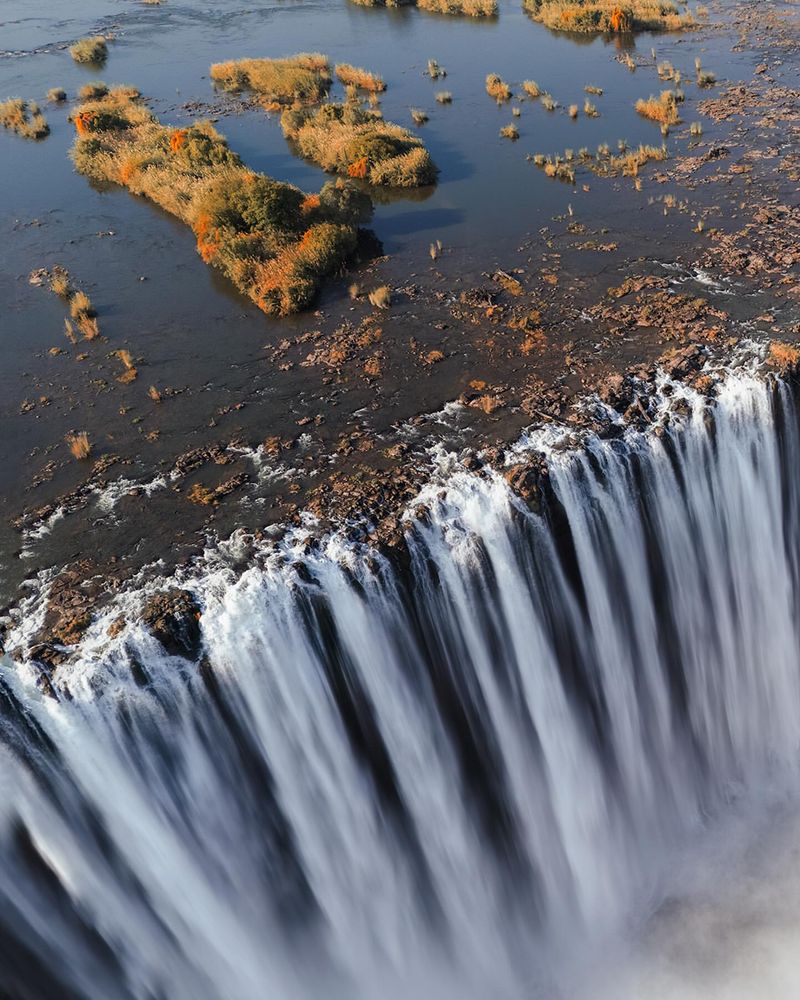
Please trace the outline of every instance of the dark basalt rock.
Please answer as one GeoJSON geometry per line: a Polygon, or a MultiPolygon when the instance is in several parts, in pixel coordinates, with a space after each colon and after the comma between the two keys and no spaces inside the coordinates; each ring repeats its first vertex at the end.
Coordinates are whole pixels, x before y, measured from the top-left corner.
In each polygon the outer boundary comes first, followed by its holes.
{"type": "Polygon", "coordinates": [[[194,661],[198,658],[202,644],[200,624],[200,609],[192,594],[185,590],[173,588],[148,599],[141,613],[141,620],[170,655],[181,656],[194,661]]]}

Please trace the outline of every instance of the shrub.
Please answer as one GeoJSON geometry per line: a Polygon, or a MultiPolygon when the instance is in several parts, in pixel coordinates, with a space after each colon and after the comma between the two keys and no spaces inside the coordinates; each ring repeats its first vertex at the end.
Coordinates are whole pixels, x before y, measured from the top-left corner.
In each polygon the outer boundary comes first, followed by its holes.
{"type": "Polygon", "coordinates": [[[305,53],[279,59],[244,59],[214,64],[210,68],[211,79],[224,90],[233,91],[251,90],[259,95],[265,103],[286,106],[296,102],[305,104],[317,102],[327,94],[331,84],[330,66],[326,57],[316,53],[305,53]]]}
{"type": "Polygon", "coordinates": [[[519,139],[520,134],[518,129],[515,124],[511,123],[500,130],[500,136],[511,140],[515,140],[519,139]]]}
{"type": "Polygon", "coordinates": [[[638,99],[635,105],[636,111],[644,117],[668,126],[680,123],[675,96],[672,91],[664,90],[658,98],[652,96],[647,99],[638,99]]]}
{"type": "Polygon", "coordinates": [[[108,54],[106,38],[99,35],[82,39],[72,45],[69,49],[70,54],[76,62],[84,64],[99,64],[105,62],[108,54]]]}
{"type": "Polygon", "coordinates": [[[24,138],[33,139],[41,139],[49,135],[49,127],[46,120],[39,107],[35,102],[27,102],[21,99],[14,98],[0,104],[0,123],[5,128],[15,132],[24,138]]]}
{"type": "Polygon", "coordinates": [[[542,92],[538,84],[532,80],[527,80],[523,82],[522,87],[527,96],[536,99],[541,96],[542,92]]]}
{"type": "Polygon", "coordinates": [[[410,111],[412,119],[417,126],[420,126],[428,122],[429,118],[428,114],[424,110],[412,108],[410,111]]]}
{"type": "Polygon", "coordinates": [[[485,84],[487,93],[499,103],[509,101],[512,95],[511,88],[500,77],[495,74],[489,74],[486,78],[485,84]]]}
{"type": "Polygon", "coordinates": [[[140,101],[121,90],[112,90],[107,97],[81,105],[74,116],[77,135],[71,154],[77,170],[94,179],[122,184],[134,193],[148,198],[192,227],[202,260],[220,269],[241,291],[266,313],[287,314],[311,303],[325,275],[343,265],[356,247],[355,217],[363,214],[370,200],[343,181],[324,186],[318,196],[307,196],[297,188],[247,169],[211,124],[200,122],[179,130],[163,126],[140,101]]]}
{"type": "Polygon", "coordinates": [[[330,103],[313,109],[293,109],[285,111],[280,120],[284,133],[296,146],[301,155],[313,161],[327,171],[337,172],[377,185],[408,188],[428,185],[435,181],[437,171],[421,140],[401,126],[387,122],[377,113],[356,106],[330,103]]]}
{"type": "Polygon", "coordinates": [[[66,101],[67,97],[66,91],[60,87],[54,87],[49,90],[47,94],[47,99],[52,103],[62,103],[66,101]]]}
{"type": "Polygon", "coordinates": [[[109,89],[107,85],[99,81],[86,84],[79,89],[77,95],[79,100],[86,101],[96,100],[108,95],[109,89]]]}
{"type": "Polygon", "coordinates": [[[336,65],[334,73],[343,85],[374,93],[385,91],[386,85],[381,77],[366,70],[345,63],[336,65]]]}

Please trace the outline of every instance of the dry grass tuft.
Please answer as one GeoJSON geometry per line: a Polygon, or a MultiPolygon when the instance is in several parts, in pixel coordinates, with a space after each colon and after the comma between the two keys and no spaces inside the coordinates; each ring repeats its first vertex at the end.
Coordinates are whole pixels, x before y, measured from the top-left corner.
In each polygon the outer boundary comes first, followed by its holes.
{"type": "Polygon", "coordinates": [[[689,13],[680,13],[677,6],[669,0],[523,0],[524,8],[534,19],[555,30],[588,33],[626,34],[637,31],[671,31],[684,29],[693,25],[694,21],[689,13]]]}
{"type": "Polygon", "coordinates": [[[34,102],[27,102],[21,99],[14,98],[0,104],[0,124],[5,128],[15,132],[24,138],[37,140],[46,137],[50,131],[47,122],[38,105],[34,102]]]}
{"type": "Polygon", "coordinates": [[[429,118],[428,114],[424,110],[413,108],[409,110],[413,121],[418,127],[428,122],[429,118]]]}
{"type": "Polygon", "coordinates": [[[386,90],[386,84],[381,77],[364,69],[353,66],[349,64],[342,63],[335,66],[335,75],[344,86],[351,86],[357,89],[373,93],[378,93],[386,90]]]}
{"type": "Polygon", "coordinates": [[[100,81],[95,81],[84,85],[78,90],[77,95],[78,99],[82,101],[88,101],[100,99],[108,95],[109,89],[107,85],[100,81]]]}
{"type": "Polygon", "coordinates": [[[52,292],[60,297],[69,298],[72,293],[72,289],[68,272],[63,267],[56,265],[53,269],[50,281],[50,288],[52,292]]]}
{"type": "Polygon", "coordinates": [[[527,96],[533,99],[538,99],[542,93],[541,89],[535,81],[531,80],[527,80],[522,83],[523,90],[527,96]]]}
{"type": "Polygon", "coordinates": [[[105,37],[99,35],[82,39],[72,45],[69,49],[70,54],[76,62],[84,64],[100,64],[106,61],[108,53],[107,45],[107,41],[105,37]]]}
{"type": "Polygon", "coordinates": [[[512,93],[511,89],[508,84],[495,74],[488,74],[485,83],[487,94],[499,103],[505,102],[511,99],[512,93]]]}
{"type": "Polygon", "coordinates": [[[71,154],[77,170],[94,180],[121,184],[137,195],[143,195],[190,226],[195,234],[198,251],[205,262],[218,268],[265,313],[282,315],[303,309],[311,302],[325,276],[341,267],[356,247],[358,221],[372,210],[368,197],[346,181],[328,182],[316,196],[307,196],[297,188],[248,169],[211,124],[200,122],[179,130],[163,126],[141,102],[126,93],[112,90],[106,98],[81,105],[73,116],[77,134],[71,154]]]}
{"type": "Polygon", "coordinates": [[[437,79],[446,77],[447,73],[445,69],[439,65],[435,59],[429,59],[427,65],[427,74],[432,79],[437,79]]]}
{"type": "Polygon", "coordinates": [[[385,285],[379,287],[369,292],[368,297],[369,301],[374,307],[384,309],[388,308],[391,304],[391,291],[389,287],[385,285]]]}
{"type": "Polygon", "coordinates": [[[62,87],[53,87],[47,93],[47,100],[52,103],[64,103],[67,99],[67,93],[62,87]]]}
{"type": "Polygon", "coordinates": [[[511,123],[501,129],[499,133],[501,137],[509,139],[514,141],[520,138],[520,132],[515,124],[511,123]]]}
{"type": "Polygon", "coordinates": [[[88,433],[84,431],[68,434],[65,439],[71,454],[77,460],[85,460],[90,456],[92,449],[88,433]]]}
{"type": "Polygon", "coordinates": [[[438,103],[443,104],[448,104],[452,103],[453,97],[451,92],[447,91],[436,92],[435,98],[438,103]]]}
{"type": "Polygon", "coordinates": [[[578,118],[579,109],[577,104],[573,104],[569,106],[568,111],[569,117],[574,120],[578,118]]]}
{"type": "Polygon", "coordinates": [[[314,109],[290,109],[282,114],[281,123],[284,133],[296,146],[300,154],[330,172],[338,172],[374,185],[409,188],[428,185],[435,181],[437,170],[421,140],[403,127],[386,121],[378,113],[353,105],[329,103],[314,109]]]}
{"type": "Polygon", "coordinates": [[[249,89],[258,94],[265,103],[285,106],[297,103],[305,104],[316,103],[326,95],[331,85],[330,65],[326,56],[316,53],[302,53],[291,57],[276,59],[244,59],[214,64],[210,68],[211,79],[224,90],[237,92],[249,89]]]}
{"type": "Polygon", "coordinates": [[[680,122],[675,94],[670,90],[664,90],[659,97],[652,96],[647,99],[638,99],[634,107],[638,113],[647,119],[658,122],[669,127],[680,122]]]}

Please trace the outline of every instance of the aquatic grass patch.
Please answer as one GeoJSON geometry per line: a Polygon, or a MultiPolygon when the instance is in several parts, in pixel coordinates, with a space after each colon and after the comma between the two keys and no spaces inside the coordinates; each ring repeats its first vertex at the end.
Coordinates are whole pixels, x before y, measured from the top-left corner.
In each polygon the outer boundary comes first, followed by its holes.
{"type": "Polygon", "coordinates": [[[49,102],[57,104],[65,102],[67,99],[67,94],[65,89],[60,87],[54,87],[47,91],[47,99],[49,102]]]}
{"type": "Polygon", "coordinates": [[[69,48],[69,52],[74,61],[83,64],[100,64],[105,62],[108,55],[107,40],[104,36],[99,35],[80,39],[69,48]]]}
{"type": "Polygon", "coordinates": [[[680,118],[677,106],[678,102],[674,91],[665,90],[657,97],[651,95],[648,99],[638,99],[635,104],[635,110],[643,117],[669,127],[680,123],[680,118]]]}
{"type": "Polygon", "coordinates": [[[665,146],[640,145],[637,149],[628,149],[625,143],[619,143],[620,154],[612,154],[608,143],[603,143],[598,148],[596,154],[592,154],[587,148],[581,148],[575,156],[574,150],[565,150],[564,154],[548,155],[539,153],[528,158],[548,176],[574,184],[576,177],[576,166],[581,166],[600,177],[612,177],[627,176],[638,178],[641,168],[650,162],[659,162],[667,159],[667,151],[665,146]]]}
{"type": "Polygon", "coordinates": [[[345,87],[350,87],[372,93],[379,93],[386,90],[386,83],[380,76],[362,68],[343,63],[336,65],[334,71],[337,78],[345,87]]]}
{"type": "Polygon", "coordinates": [[[213,64],[210,69],[210,75],[213,82],[224,90],[233,92],[252,91],[267,105],[282,107],[296,103],[308,104],[318,102],[327,94],[332,82],[330,67],[327,57],[319,53],[301,53],[290,57],[280,58],[248,58],[213,64]]]}
{"type": "Polygon", "coordinates": [[[415,6],[419,9],[429,12],[447,15],[457,15],[481,18],[496,16],[498,8],[496,0],[351,0],[360,6],[378,7],[388,7],[415,6]]]}
{"type": "Polygon", "coordinates": [[[84,460],[90,457],[92,450],[92,446],[87,431],[78,432],[67,434],[65,440],[71,455],[77,460],[84,460]]]}
{"type": "Polygon", "coordinates": [[[487,94],[499,103],[507,102],[512,96],[511,87],[496,74],[488,74],[485,81],[485,86],[487,94]]]}
{"type": "Polygon", "coordinates": [[[518,128],[514,123],[510,123],[510,124],[502,128],[499,133],[500,137],[506,138],[513,141],[519,140],[520,134],[518,128]]]}
{"type": "Polygon", "coordinates": [[[195,235],[198,251],[205,263],[220,269],[242,293],[268,314],[282,315],[298,311],[310,304],[326,276],[342,267],[357,247],[357,224],[372,211],[369,198],[346,181],[329,182],[318,194],[308,195],[295,187],[249,169],[210,123],[198,122],[181,129],[163,125],[139,100],[111,91],[107,97],[80,106],[73,117],[77,133],[71,154],[77,170],[92,180],[119,184],[148,199],[188,225],[195,235]]]}
{"type": "Polygon", "coordinates": [[[535,20],[554,30],[587,33],[624,34],[639,31],[675,31],[685,29],[693,25],[694,21],[689,12],[680,12],[678,6],[668,0],[628,0],[624,3],[617,0],[523,0],[523,8],[535,20]]]}
{"type": "Polygon", "coordinates": [[[12,98],[0,104],[0,124],[6,129],[14,132],[24,138],[36,140],[44,138],[49,134],[49,126],[44,116],[36,102],[28,102],[19,98],[12,98]]]}
{"type": "Polygon", "coordinates": [[[313,109],[295,108],[286,110],[280,118],[284,134],[295,146],[300,154],[330,172],[340,173],[373,185],[406,188],[425,186],[435,181],[437,170],[421,140],[402,126],[384,120],[378,111],[364,109],[354,104],[328,103],[313,109]]]}

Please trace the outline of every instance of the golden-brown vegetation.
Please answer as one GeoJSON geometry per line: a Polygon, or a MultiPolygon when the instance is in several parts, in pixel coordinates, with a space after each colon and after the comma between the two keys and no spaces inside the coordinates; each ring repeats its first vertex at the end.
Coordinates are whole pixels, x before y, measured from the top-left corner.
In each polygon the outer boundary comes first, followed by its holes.
{"type": "Polygon", "coordinates": [[[795,345],[773,339],[770,344],[769,351],[767,357],[768,362],[781,371],[784,372],[788,370],[797,368],[800,363],[800,349],[795,345]]]}
{"type": "Polygon", "coordinates": [[[316,53],[302,53],[294,56],[277,59],[244,59],[214,64],[210,68],[211,79],[224,90],[235,91],[252,90],[267,104],[283,106],[299,103],[315,103],[326,95],[331,85],[330,65],[326,56],[316,53]]]}
{"type": "Polygon", "coordinates": [[[364,109],[357,105],[329,103],[314,109],[293,108],[285,111],[281,117],[281,125],[285,135],[295,144],[300,154],[318,164],[327,171],[341,173],[374,185],[409,188],[427,185],[435,181],[437,170],[421,140],[401,126],[385,121],[379,112],[364,109]]]}
{"type": "Polygon", "coordinates": [[[427,74],[432,79],[437,79],[446,77],[447,73],[445,69],[438,64],[437,60],[433,59],[429,59],[427,65],[427,74]]]}
{"type": "Polygon", "coordinates": [[[424,110],[413,108],[410,111],[412,119],[417,126],[420,126],[428,122],[429,118],[428,114],[424,110]]]}
{"type": "Polygon", "coordinates": [[[108,86],[104,83],[99,81],[88,83],[78,89],[77,96],[80,101],[84,101],[95,100],[104,97],[108,94],[109,90],[108,86]]]}
{"type": "Polygon", "coordinates": [[[451,92],[447,91],[436,92],[435,98],[437,103],[444,104],[448,104],[452,103],[453,98],[451,92]]]}
{"type": "Polygon", "coordinates": [[[40,139],[46,137],[49,133],[49,127],[38,105],[34,102],[28,102],[16,98],[0,103],[0,124],[5,128],[15,132],[24,138],[33,139],[40,139]]]}
{"type": "Polygon", "coordinates": [[[511,140],[515,140],[519,139],[520,134],[516,125],[512,123],[500,129],[500,136],[511,140]]]}
{"type": "Polygon", "coordinates": [[[601,32],[617,34],[624,34],[636,31],[672,31],[687,28],[694,23],[690,13],[680,13],[676,5],[668,0],[524,0],[524,8],[536,20],[555,30],[579,32],[601,32]]]}
{"type": "Polygon", "coordinates": [[[75,61],[84,64],[99,64],[105,62],[108,54],[107,45],[107,41],[105,37],[99,35],[82,39],[72,45],[69,49],[70,54],[75,61]]]}
{"type": "Polygon", "coordinates": [[[497,0],[352,0],[358,4],[364,6],[383,6],[388,7],[411,6],[415,5],[421,10],[448,15],[461,15],[475,17],[485,17],[497,15],[497,0]]]}
{"type": "Polygon", "coordinates": [[[541,89],[535,81],[531,80],[527,80],[522,83],[523,90],[528,97],[535,99],[539,98],[542,93],[541,89]]]}
{"type": "Polygon", "coordinates": [[[92,448],[87,431],[68,434],[65,439],[71,454],[76,460],[85,460],[90,456],[92,448]]]}
{"type": "Polygon", "coordinates": [[[583,147],[576,156],[572,150],[567,150],[563,155],[549,156],[537,154],[530,158],[536,166],[543,170],[547,175],[574,184],[576,175],[575,166],[580,165],[597,175],[605,177],[626,176],[638,178],[641,167],[651,161],[664,161],[667,157],[666,148],[646,145],[641,145],[636,149],[628,150],[624,143],[620,143],[620,155],[612,155],[607,143],[599,145],[596,155],[583,147]]]}
{"type": "Polygon", "coordinates": [[[384,91],[386,87],[384,80],[379,76],[366,70],[345,63],[335,65],[335,75],[343,85],[355,87],[357,89],[375,93],[384,91]]]}
{"type": "Polygon", "coordinates": [[[67,99],[67,93],[62,87],[52,87],[47,94],[47,99],[52,103],[64,103],[67,99]]]}
{"type": "Polygon", "coordinates": [[[669,126],[678,124],[680,120],[675,93],[670,90],[664,90],[658,98],[651,95],[648,99],[640,99],[636,101],[635,109],[639,114],[648,119],[669,126]]]}
{"type": "Polygon", "coordinates": [[[499,103],[505,102],[511,99],[512,94],[511,87],[496,74],[488,74],[485,83],[487,94],[499,103]]]}
{"type": "Polygon", "coordinates": [[[388,308],[391,304],[391,289],[384,284],[369,292],[368,297],[369,301],[374,307],[384,309],[388,308]]]}
{"type": "Polygon", "coordinates": [[[247,296],[268,314],[288,314],[309,305],[325,275],[341,267],[356,247],[357,223],[372,208],[367,197],[345,181],[327,183],[317,195],[307,196],[297,188],[248,169],[211,124],[200,122],[184,128],[167,128],[137,99],[112,89],[107,97],[80,106],[72,117],[78,134],[71,153],[77,170],[94,180],[118,183],[158,204],[192,228],[202,260],[220,269],[247,296]]]}

